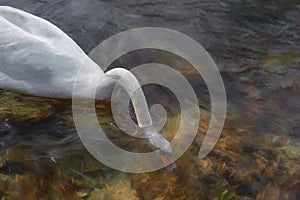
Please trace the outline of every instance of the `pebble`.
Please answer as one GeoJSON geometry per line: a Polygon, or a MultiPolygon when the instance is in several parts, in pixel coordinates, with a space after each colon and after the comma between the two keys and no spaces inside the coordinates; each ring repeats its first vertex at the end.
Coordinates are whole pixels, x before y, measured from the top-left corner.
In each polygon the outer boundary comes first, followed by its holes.
{"type": "Polygon", "coordinates": [[[285,135],[281,136],[278,136],[273,139],[273,146],[276,147],[280,148],[281,147],[287,146],[290,142],[290,138],[288,136],[284,136],[285,135]]]}

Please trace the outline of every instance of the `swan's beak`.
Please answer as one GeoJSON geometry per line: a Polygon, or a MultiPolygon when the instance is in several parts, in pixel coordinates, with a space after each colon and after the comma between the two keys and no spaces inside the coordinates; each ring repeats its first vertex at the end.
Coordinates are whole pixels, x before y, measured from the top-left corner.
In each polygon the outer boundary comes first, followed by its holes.
{"type": "Polygon", "coordinates": [[[157,133],[152,135],[148,138],[148,139],[154,147],[155,147],[166,153],[172,154],[173,151],[172,148],[170,144],[161,134],[157,133]]]}

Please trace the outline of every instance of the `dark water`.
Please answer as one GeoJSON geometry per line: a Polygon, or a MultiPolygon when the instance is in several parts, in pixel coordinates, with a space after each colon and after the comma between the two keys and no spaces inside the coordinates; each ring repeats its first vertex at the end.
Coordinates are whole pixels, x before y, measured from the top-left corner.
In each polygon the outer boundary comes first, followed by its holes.
{"type": "MultiPolygon", "coordinates": [[[[167,52],[155,51],[145,51],[133,52],[115,61],[111,67],[118,66],[130,68],[136,65],[155,61],[172,66],[182,72],[192,84],[198,96],[203,115],[198,135],[191,147],[177,162],[178,168],[172,173],[165,169],[151,173],[134,175],[117,172],[100,164],[87,153],[77,137],[72,120],[70,101],[25,96],[7,91],[0,91],[0,116],[2,121],[0,127],[1,168],[0,197],[7,199],[219,199],[300,199],[300,66],[300,2],[296,0],[284,1],[259,0],[213,1],[204,0],[184,1],[174,0],[148,1],[127,0],[123,1],[75,0],[66,1],[26,0],[5,1],[0,0],[0,5],[11,5],[44,18],[55,24],[73,38],[87,54],[103,40],[117,33],[134,27],[156,26],[174,29],[190,36],[200,43],[207,50],[218,65],[225,84],[228,101],[228,115],[221,138],[212,152],[205,159],[198,159],[197,154],[208,125],[210,102],[205,84],[188,63],[180,58],[171,56],[167,52]]],[[[174,104],[174,97],[168,92],[162,92],[153,86],[144,89],[150,103],[174,104]]],[[[97,105],[100,120],[107,129],[118,134],[119,130],[113,127],[109,104],[100,101],[97,105]]],[[[176,127],[178,112],[170,107],[169,125],[176,127]]],[[[121,140],[113,138],[118,145],[123,146],[130,144],[130,139],[121,140]]]]}

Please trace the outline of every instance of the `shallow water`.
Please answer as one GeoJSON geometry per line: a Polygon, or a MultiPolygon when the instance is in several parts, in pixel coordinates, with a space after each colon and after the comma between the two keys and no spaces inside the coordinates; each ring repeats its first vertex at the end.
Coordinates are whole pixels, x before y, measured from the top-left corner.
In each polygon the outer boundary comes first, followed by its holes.
{"type": "MultiPolygon", "coordinates": [[[[122,57],[113,63],[111,67],[120,66],[128,68],[144,63],[153,62],[168,64],[184,74],[194,87],[200,103],[202,117],[197,137],[186,153],[176,162],[177,167],[173,172],[163,169],[156,172],[141,174],[130,174],[118,172],[103,165],[90,156],[81,143],[74,128],[71,111],[71,101],[28,96],[9,91],[0,90],[0,197],[7,199],[218,199],[300,199],[300,111],[300,25],[298,20],[300,16],[300,4],[297,0],[291,1],[195,1],[164,1],[131,0],[121,1],[74,0],[68,1],[18,0],[14,1],[0,0],[0,5],[12,5],[47,19],[58,26],[72,37],[87,53],[104,39],[123,30],[144,26],[157,26],[171,28],[182,32],[196,39],[211,55],[218,65],[225,84],[228,101],[228,113],[224,129],[220,139],[211,153],[205,159],[199,159],[197,155],[209,124],[210,108],[209,96],[205,84],[186,61],[162,51],[145,51],[133,52],[122,57]]],[[[148,151],[152,148],[144,141],[137,141],[129,137],[125,137],[115,125],[111,115],[110,102],[97,102],[96,106],[99,119],[112,141],[123,148],[135,151],[148,151]]],[[[162,132],[170,138],[177,126],[179,114],[174,97],[171,93],[156,86],[146,86],[145,92],[150,104],[161,103],[167,107],[168,115],[168,125],[162,132]]]]}

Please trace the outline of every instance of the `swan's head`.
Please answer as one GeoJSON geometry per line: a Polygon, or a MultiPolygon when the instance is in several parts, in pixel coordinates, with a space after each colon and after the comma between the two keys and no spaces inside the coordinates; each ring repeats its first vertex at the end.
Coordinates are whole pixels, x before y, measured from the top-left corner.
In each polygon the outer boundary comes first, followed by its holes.
{"type": "Polygon", "coordinates": [[[165,137],[155,131],[154,128],[150,128],[145,130],[145,134],[150,142],[155,148],[159,149],[164,152],[167,153],[171,154],[173,153],[173,149],[172,149],[171,145],[168,140],[164,138],[165,137]]]}

